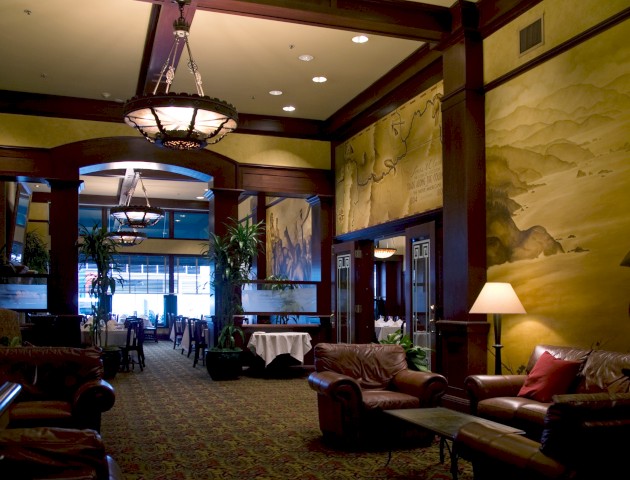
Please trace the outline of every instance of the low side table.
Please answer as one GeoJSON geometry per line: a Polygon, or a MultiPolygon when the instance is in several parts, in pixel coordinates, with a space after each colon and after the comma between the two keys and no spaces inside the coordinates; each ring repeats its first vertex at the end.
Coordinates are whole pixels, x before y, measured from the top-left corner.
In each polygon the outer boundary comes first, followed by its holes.
{"type": "Polygon", "coordinates": [[[385,413],[393,416],[430,431],[434,433],[440,437],[440,462],[444,463],[444,447],[446,446],[450,453],[450,460],[451,464],[450,469],[453,480],[457,480],[458,470],[457,466],[458,460],[458,455],[453,445],[452,449],[448,447],[447,440],[453,441],[454,437],[462,426],[471,422],[481,423],[507,433],[521,434],[525,434],[525,431],[468,414],[442,407],[428,408],[384,410],[385,413]]]}

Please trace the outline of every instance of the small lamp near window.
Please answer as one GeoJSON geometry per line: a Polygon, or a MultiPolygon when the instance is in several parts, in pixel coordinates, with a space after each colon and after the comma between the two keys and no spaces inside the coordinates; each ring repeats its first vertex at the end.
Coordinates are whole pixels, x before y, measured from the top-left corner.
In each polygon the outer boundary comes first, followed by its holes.
{"type": "Polygon", "coordinates": [[[501,344],[501,314],[525,314],[526,312],[523,306],[510,283],[494,282],[487,282],[482,289],[471,309],[469,313],[482,314],[493,314],[494,337],[495,361],[495,374],[501,374],[502,369],[501,354],[502,345],[501,344]]]}

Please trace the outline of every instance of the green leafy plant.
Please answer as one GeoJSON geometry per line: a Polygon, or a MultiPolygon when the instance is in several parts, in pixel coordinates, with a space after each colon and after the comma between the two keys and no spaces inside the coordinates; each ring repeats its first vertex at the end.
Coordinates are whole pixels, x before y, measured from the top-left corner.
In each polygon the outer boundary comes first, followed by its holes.
{"type": "MultiPolygon", "coordinates": [[[[116,261],[117,245],[112,241],[106,228],[95,225],[90,229],[84,226],[80,225],[78,248],[81,262],[96,264],[97,274],[90,277],[89,294],[95,300],[92,304],[93,319],[91,332],[94,344],[96,343],[102,328],[109,318],[109,308],[108,295],[115,293],[116,283],[123,284],[123,278],[117,274],[120,270],[116,261]]],[[[107,348],[107,328],[104,345],[107,348]]]]}
{"type": "Polygon", "coordinates": [[[243,313],[241,297],[242,287],[250,278],[255,261],[262,246],[260,235],[264,228],[264,222],[252,223],[248,221],[241,223],[233,218],[227,226],[226,233],[222,235],[211,234],[208,244],[204,245],[202,254],[210,259],[214,264],[214,272],[211,281],[216,301],[216,317],[218,324],[219,334],[217,342],[217,349],[235,349],[236,335],[243,336],[242,330],[234,324],[234,316],[243,313]]]}
{"type": "Polygon", "coordinates": [[[380,341],[381,344],[398,344],[402,346],[405,351],[408,367],[413,370],[429,372],[429,355],[430,349],[425,347],[415,346],[409,336],[400,332],[396,332],[388,335],[387,338],[380,341]]]}
{"type": "Polygon", "coordinates": [[[23,254],[23,263],[28,266],[31,270],[35,270],[39,273],[48,273],[50,258],[46,244],[36,231],[27,231],[25,237],[25,242],[23,254]]]}

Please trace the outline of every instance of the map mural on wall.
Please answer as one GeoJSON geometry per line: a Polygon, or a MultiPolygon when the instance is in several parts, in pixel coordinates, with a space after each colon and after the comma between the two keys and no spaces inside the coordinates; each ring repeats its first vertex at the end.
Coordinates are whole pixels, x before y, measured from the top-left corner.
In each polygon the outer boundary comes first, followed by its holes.
{"type": "Polygon", "coordinates": [[[443,95],[443,84],[440,82],[342,144],[337,147],[335,152],[336,204],[336,235],[353,231],[442,207],[442,162],[441,99],[443,95]]]}
{"type": "Polygon", "coordinates": [[[488,280],[512,282],[529,314],[524,320],[514,317],[504,324],[504,342],[507,353],[519,358],[515,365],[526,361],[532,345],[523,345],[523,337],[543,342],[630,351],[630,268],[619,265],[630,249],[630,47],[627,41],[630,22],[626,21],[496,88],[486,94],[486,123],[488,280]]]}
{"type": "Polygon", "coordinates": [[[267,232],[267,269],[266,276],[283,277],[293,281],[311,281],[312,263],[312,223],[311,206],[306,200],[289,198],[278,199],[275,204],[267,208],[266,218],[267,232]]]}

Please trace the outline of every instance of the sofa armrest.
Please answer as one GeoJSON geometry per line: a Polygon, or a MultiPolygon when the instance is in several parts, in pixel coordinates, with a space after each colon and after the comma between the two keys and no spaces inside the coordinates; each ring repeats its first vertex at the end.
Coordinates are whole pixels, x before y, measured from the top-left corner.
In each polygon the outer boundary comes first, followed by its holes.
{"type": "Polygon", "coordinates": [[[504,397],[515,397],[525,382],[526,375],[469,375],[464,382],[464,388],[470,401],[471,413],[476,414],[478,402],[487,398],[504,397]]]}
{"type": "Polygon", "coordinates": [[[331,371],[324,371],[322,372],[314,372],[309,375],[308,380],[309,386],[319,394],[327,395],[334,398],[342,398],[346,400],[350,397],[355,397],[359,404],[362,400],[362,395],[360,386],[356,380],[348,376],[331,371]]]}
{"type": "Polygon", "coordinates": [[[109,479],[108,461],[100,434],[92,430],[80,430],[56,428],[19,428],[0,430],[0,450],[2,454],[0,461],[0,470],[6,471],[20,472],[21,478],[86,478],[109,479]]]}
{"type": "Polygon", "coordinates": [[[73,411],[81,412],[96,411],[100,413],[110,410],[113,406],[115,402],[115,391],[112,385],[108,381],[102,380],[91,380],[82,384],[76,391],[73,397],[72,405],[73,411]]]}
{"type": "Polygon", "coordinates": [[[420,407],[430,407],[437,406],[440,399],[447,389],[448,383],[445,377],[439,374],[431,372],[425,372],[410,370],[404,370],[396,374],[392,381],[394,388],[399,391],[418,398],[420,401],[420,407]]]}
{"type": "Polygon", "coordinates": [[[454,447],[459,455],[472,462],[475,473],[475,478],[494,478],[498,479],[513,478],[524,478],[528,479],[545,478],[562,478],[568,471],[566,466],[541,452],[539,443],[524,436],[512,433],[508,433],[477,422],[471,422],[461,427],[454,437],[454,447]]]}

